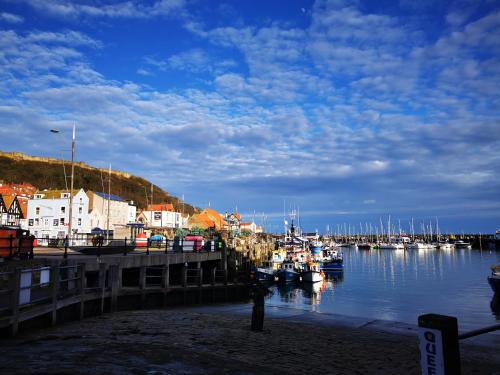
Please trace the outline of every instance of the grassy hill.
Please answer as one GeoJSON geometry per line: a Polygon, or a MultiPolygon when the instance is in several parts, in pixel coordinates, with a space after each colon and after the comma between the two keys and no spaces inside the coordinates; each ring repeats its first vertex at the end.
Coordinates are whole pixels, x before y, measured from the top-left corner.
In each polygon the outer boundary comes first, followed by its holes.
{"type": "MultiPolygon", "coordinates": [[[[20,153],[6,153],[0,151],[0,179],[5,183],[29,183],[41,190],[46,189],[65,189],[66,185],[64,177],[63,160],[30,156],[20,153]]],[[[111,193],[119,196],[127,200],[133,200],[138,208],[145,208],[151,197],[151,183],[145,179],[123,172],[111,170],[111,193]]],[[[75,175],[74,188],[79,189],[108,192],[108,170],[91,167],[78,161],[75,165],[75,175]]],[[[169,194],[157,186],[153,185],[153,193],[154,203],[172,203],[176,210],[191,214],[199,210],[188,204],[184,204],[176,197],[169,194]]],[[[64,164],[66,169],[68,188],[70,185],[71,162],[65,161],[64,164]]]]}

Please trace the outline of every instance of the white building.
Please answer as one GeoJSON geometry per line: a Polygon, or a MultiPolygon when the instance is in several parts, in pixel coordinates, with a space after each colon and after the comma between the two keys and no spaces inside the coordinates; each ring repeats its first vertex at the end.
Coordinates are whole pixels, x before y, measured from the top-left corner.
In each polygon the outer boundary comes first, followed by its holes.
{"type": "Polygon", "coordinates": [[[89,199],[89,217],[90,227],[94,229],[98,228],[102,230],[107,230],[108,220],[108,202],[109,204],[109,230],[114,232],[114,238],[122,237],[116,235],[119,231],[121,235],[126,237],[127,233],[127,224],[135,223],[136,215],[136,206],[133,205],[133,202],[128,202],[122,198],[113,194],[109,195],[105,193],[88,191],[87,195],[89,199]]]}
{"type": "MultiPolygon", "coordinates": [[[[34,194],[34,198],[28,201],[27,225],[26,229],[29,229],[31,234],[38,238],[50,239],[59,238],[63,238],[68,234],[70,193],[66,190],[43,190],[34,194]]],[[[81,189],[73,193],[72,224],[72,235],[78,237],[78,235],[90,233],[90,229],[88,217],[88,210],[89,200],[83,189],[81,189]]]]}
{"type": "Polygon", "coordinates": [[[149,205],[147,210],[143,211],[138,215],[137,220],[139,222],[144,223],[146,227],[151,228],[161,228],[165,229],[170,228],[183,228],[187,226],[187,216],[183,217],[183,215],[179,212],[175,212],[172,204],[152,204],[154,205],[149,205]]]}

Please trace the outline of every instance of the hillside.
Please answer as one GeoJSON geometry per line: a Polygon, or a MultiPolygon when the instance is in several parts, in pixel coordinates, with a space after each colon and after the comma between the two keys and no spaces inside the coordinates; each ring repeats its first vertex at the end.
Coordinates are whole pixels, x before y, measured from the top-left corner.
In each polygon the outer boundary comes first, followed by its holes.
{"type": "MultiPolygon", "coordinates": [[[[65,189],[63,161],[58,159],[29,156],[21,153],[6,153],[0,151],[0,179],[7,183],[29,183],[41,190],[46,189],[65,189]]],[[[111,175],[111,193],[119,196],[127,200],[133,200],[138,208],[145,208],[151,197],[151,183],[143,178],[126,173],[112,170],[111,175]]],[[[85,163],[77,162],[75,166],[75,176],[74,189],[83,188],[84,190],[103,191],[107,192],[108,180],[108,170],[91,167],[85,163]]],[[[160,203],[165,202],[173,204],[176,210],[191,214],[199,210],[188,204],[184,204],[176,197],[170,195],[159,187],[154,185],[153,190],[154,203],[160,203]]],[[[64,161],[67,176],[68,187],[70,183],[71,162],[64,161]]]]}

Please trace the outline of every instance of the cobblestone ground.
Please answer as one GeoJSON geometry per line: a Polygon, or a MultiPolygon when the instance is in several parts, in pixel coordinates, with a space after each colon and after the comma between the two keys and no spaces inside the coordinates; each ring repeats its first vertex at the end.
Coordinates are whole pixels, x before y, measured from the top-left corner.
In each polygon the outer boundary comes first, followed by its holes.
{"type": "MultiPolygon", "coordinates": [[[[383,332],[367,328],[350,328],[343,326],[321,325],[275,319],[266,319],[264,332],[250,332],[250,316],[235,315],[228,313],[204,313],[181,309],[167,310],[150,310],[115,313],[22,334],[14,339],[0,341],[1,356],[0,369],[1,374],[32,374],[36,373],[63,374],[283,374],[420,374],[417,337],[383,332]]],[[[500,374],[500,360],[497,348],[478,347],[462,345],[462,374],[500,374]]]]}

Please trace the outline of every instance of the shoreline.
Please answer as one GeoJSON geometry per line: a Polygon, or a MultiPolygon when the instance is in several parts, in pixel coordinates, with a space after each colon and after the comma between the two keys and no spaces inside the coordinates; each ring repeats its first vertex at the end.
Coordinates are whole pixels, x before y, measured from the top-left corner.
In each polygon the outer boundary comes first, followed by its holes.
{"type": "MultiPolygon", "coordinates": [[[[16,338],[0,341],[4,356],[3,367],[6,373],[76,373],[80,374],[101,373],[120,374],[124,373],[173,374],[270,374],[279,373],[400,374],[420,374],[420,360],[415,327],[403,323],[378,321],[286,308],[267,306],[263,332],[252,332],[250,328],[251,304],[224,304],[201,307],[182,307],[158,310],[121,311],[45,329],[22,333],[16,338]]],[[[462,374],[500,374],[500,355],[497,351],[499,340],[495,346],[475,343],[469,340],[461,346],[462,374]]]]}

